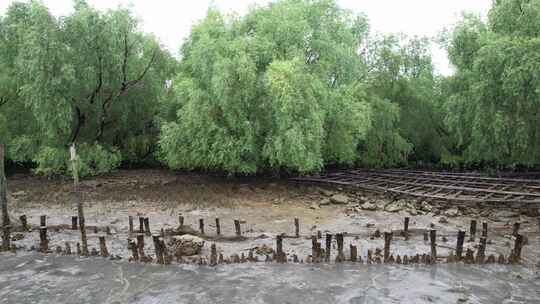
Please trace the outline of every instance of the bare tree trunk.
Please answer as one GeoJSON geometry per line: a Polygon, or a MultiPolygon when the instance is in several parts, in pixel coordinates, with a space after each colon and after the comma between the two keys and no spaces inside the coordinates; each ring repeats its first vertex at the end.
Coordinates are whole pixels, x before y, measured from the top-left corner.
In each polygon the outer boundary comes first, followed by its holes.
{"type": "Polygon", "coordinates": [[[5,146],[0,142],[0,201],[2,212],[2,226],[3,230],[2,241],[2,249],[6,251],[10,249],[10,220],[8,212],[7,191],[7,183],[4,170],[4,164],[5,146]]]}
{"type": "Polygon", "coordinates": [[[79,179],[78,168],[76,158],[76,149],[74,143],[70,148],[71,159],[73,176],[74,182],[74,188],[76,195],[78,213],[79,225],[80,233],[81,231],[82,256],[89,256],[87,241],[86,233],[84,212],[81,192],[79,190],[79,179]]]}

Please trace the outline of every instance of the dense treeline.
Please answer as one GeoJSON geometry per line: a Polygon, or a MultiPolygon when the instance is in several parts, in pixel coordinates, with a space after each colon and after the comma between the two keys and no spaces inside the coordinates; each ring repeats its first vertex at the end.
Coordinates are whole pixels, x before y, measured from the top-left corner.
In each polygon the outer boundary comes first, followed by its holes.
{"type": "Polygon", "coordinates": [[[37,174],[63,174],[70,170],[68,163],[68,146],[73,143],[79,146],[82,175],[90,175],[108,172],[123,163],[161,162],[174,169],[204,169],[246,174],[267,171],[313,172],[331,166],[385,167],[426,164],[449,167],[532,167],[540,164],[540,51],[540,0],[495,0],[487,22],[469,14],[443,36],[455,74],[448,77],[436,75],[431,58],[432,41],[426,38],[397,35],[376,36],[370,33],[368,18],[342,9],[333,0],[278,0],[266,6],[253,7],[245,16],[226,16],[211,8],[205,18],[194,25],[177,58],[168,53],[153,36],[143,32],[132,12],[124,8],[99,12],[82,0],[75,0],[72,15],[55,18],[40,1],[14,2],[0,19],[0,140],[7,144],[9,157],[12,161],[33,164],[37,174]]]}

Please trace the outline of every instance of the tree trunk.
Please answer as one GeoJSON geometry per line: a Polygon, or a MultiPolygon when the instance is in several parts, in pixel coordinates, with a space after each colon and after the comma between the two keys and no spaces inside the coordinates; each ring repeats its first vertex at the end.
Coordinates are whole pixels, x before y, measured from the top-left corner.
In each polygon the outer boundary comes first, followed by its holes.
{"type": "Polygon", "coordinates": [[[8,212],[7,191],[7,183],[4,170],[4,164],[5,146],[0,142],[0,203],[2,211],[2,226],[3,230],[2,241],[2,249],[7,252],[10,248],[10,220],[8,212]]]}

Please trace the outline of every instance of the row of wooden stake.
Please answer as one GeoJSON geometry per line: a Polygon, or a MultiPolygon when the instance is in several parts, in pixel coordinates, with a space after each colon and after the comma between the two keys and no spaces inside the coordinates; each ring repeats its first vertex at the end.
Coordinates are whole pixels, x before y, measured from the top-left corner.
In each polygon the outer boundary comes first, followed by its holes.
{"type": "MultiPolygon", "coordinates": [[[[493,255],[486,256],[488,225],[484,222],[478,248],[475,258],[472,248],[463,252],[466,232],[462,230],[458,231],[455,255],[451,254],[446,258],[448,262],[464,261],[468,263],[516,263],[520,260],[523,243],[523,236],[519,234],[520,224],[516,222],[513,227],[513,234],[515,238],[514,247],[507,259],[502,254],[497,258],[493,255]]],[[[368,250],[366,263],[396,263],[400,264],[419,263],[433,264],[437,262],[437,231],[433,229],[424,234],[424,240],[430,241],[431,254],[418,254],[411,257],[398,255],[395,259],[390,250],[394,234],[390,232],[384,232],[384,250],[376,249],[374,254],[372,250],[368,250]]],[[[128,238],[128,248],[133,256],[129,260],[151,262],[154,258],[144,253],[145,235],[151,235],[154,245],[155,261],[159,264],[170,264],[174,256],[167,250],[164,239],[166,234],[162,228],[160,235],[151,234],[149,221],[149,217],[139,217],[139,230],[135,241],[128,238]]],[[[325,249],[318,240],[322,237],[320,232],[316,235],[311,236],[312,246],[312,253],[305,262],[315,263],[330,262],[333,234],[326,234],[325,249]]],[[[337,244],[337,254],[334,262],[338,263],[346,261],[355,262],[363,262],[362,257],[358,255],[358,250],[357,246],[350,244],[350,252],[349,259],[345,259],[344,248],[344,234],[339,233],[334,236],[337,244]]],[[[250,261],[257,261],[251,250],[247,259],[242,255],[234,255],[229,259],[225,259],[221,253],[218,258],[216,244],[212,244],[209,265],[216,265],[222,263],[230,263],[250,261]]],[[[272,257],[267,256],[266,261],[276,261],[282,263],[288,262],[287,256],[283,248],[283,240],[286,235],[282,234],[276,237],[276,247],[272,257]]],[[[109,256],[105,236],[99,236],[99,253],[94,247],[90,253],[85,253],[78,242],[76,245],[78,255],[85,256],[89,255],[107,257],[109,256]]],[[[47,234],[46,216],[42,215],[40,219],[40,225],[39,229],[40,241],[39,251],[46,253],[50,252],[47,234]]],[[[477,221],[471,220],[469,241],[475,241],[477,221]]],[[[409,218],[405,218],[402,234],[407,240],[409,236],[409,218]]],[[[70,245],[66,241],[65,250],[58,245],[55,252],[59,253],[72,254],[70,245]]],[[[80,228],[80,222],[78,216],[72,216],[72,229],[80,228]]],[[[27,217],[23,214],[20,218],[23,229],[28,229],[27,217]]],[[[295,236],[300,238],[299,225],[299,220],[295,217],[295,236]]],[[[135,233],[133,226],[133,217],[129,215],[129,233],[135,233]]],[[[237,236],[241,235],[239,219],[234,221],[237,236]]],[[[204,234],[204,224],[203,219],[199,220],[201,234],[204,234]]],[[[216,219],[216,233],[220,234],[219,219],[216,219]]],[[[184,216],[179,216],[180,228],[184,225],[184,216]]],[[[291,262],[304,262],[294,255],[291,262]]],[[[107,234],[110,234],[110,229],[107,229],[107,234]]],[[[207,262],[201,260],[202,265],[207,262]]]]}

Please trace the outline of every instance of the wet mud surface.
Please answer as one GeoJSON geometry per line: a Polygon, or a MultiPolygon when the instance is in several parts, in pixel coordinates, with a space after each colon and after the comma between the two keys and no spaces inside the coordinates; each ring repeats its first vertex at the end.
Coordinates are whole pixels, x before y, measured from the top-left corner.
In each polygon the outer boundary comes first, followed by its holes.
{"type": "Polygon", "coordinates": [[[485,266],[456,264],[452,265],[444,264],[433,266],[377,265],[278,265],[260,264],[221,265],[214,268],[189,265],[176,265],[166,266],[137,264],[124,262],[112,262],[105,259],[83,259],[28,254],[23,256],[6,256],[0,264],[0,303],[229,303],[536,303],[540,303],[540,278],[538,273],[521,266],[507,266],[493,265],[485,266]]]}
{"type": "MultiPolygon", "coordinates": [[[[98,236],[106,235],[109,253],[123,257],[119,262],[95,257],[81,259],[53,253],[45,255],[28,250],[39,247],[39,216],[47,215],[49,247],[52,251],[69,241],[73,250],[80,237],[78,231],[70,230],[71,216],[76,215],[76,202],[71,181],[48,180],[27,175],[10,176],[8,180],[11,217],[15,220],[22,214],[26,215],[33,231],[20,233],[21,239],[14,242],[20,249],[17,254],[3,253],[0,258],[0,303],[101,303],[385,303],[540,303],[538,270],[540,253],[540,235],[537,215],[528,210],[500,210],[483,206],[462,207],[378,196],[331,187],[297,184],[281,180],[237,179],[190,174],[178,174],[156,170],[132,170],[84,181],[82,187],[89,247],[98,249],[98,236]],[[365,262],[368,250],[383,249],[384,241],[376,232],[395,231],[390,250],[393,255],[430,254],[430,243],[424,240],[423,231],[437,229],[437,253],[441,263],[435,266],[335,264],[303,264],[249,263],[211,267],[173,263],[166,266],[126,262],[130,256],[126,239],[136,237],[128,231],[128,216],[134,216],[135,230],[138,230],[138,216],[149,217],[152,232],[177,228],[180,214],[185,218],[185,224],[197,232],[200,218],[205,221],[205,242],[200,255],[184,259],[180,262],[207,260],[211,244],[216,243],[218,252],[227,257],[243,253],[247,256],[250,249],[275,247],[275,238],[278,234],[295,235],[294,218],[300,221],[300,238],[284,238],[284,250],[290,259],[294,254],[306,262],[312,251],[311,235],[321,232],[323,247],[325,233],[345,233],[345,254],[347,258],[350,243],[357,246],[359,255],[365,262]],[[478,221],[476,241],[466,241],[465,248],[477,249],[483,221],[488,223],[488,242],[486,254],[509,254],[513,245],[513,223],[520,222],[520,232],[528,240],[522,251],[522,266],[444,264],[445,257],[455,250],[458,229],[468,231],[471,218],[478,221]],[[399,235],[405,217],[409,217],[411,234],[408,240],[399,235]],[[243,240],[234,240],[234,219],[240,220],[243,240]],[[220,217],[222,237],[218,238],[215,229],[215,217],[220,217]],[[104,234],[107,226],[112,234],[104,234]]],[[[151,239],[147,237],[145,251],[149,256],[154,253],[151,239]]],[[[332,262],[336,253],[335,240],[332,245],[332,262]]],[[[266,254],[256,255],[263,262],[266,254]]]]}

